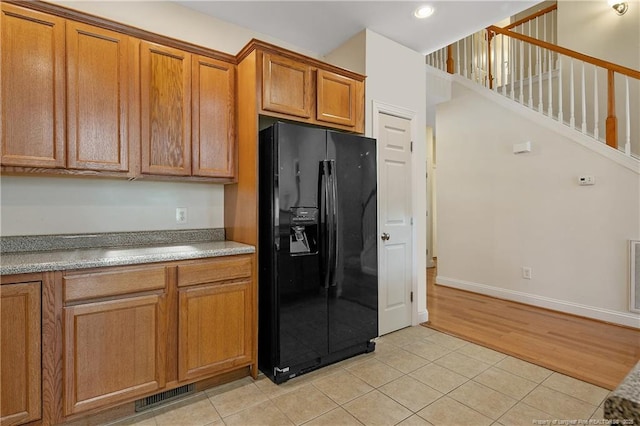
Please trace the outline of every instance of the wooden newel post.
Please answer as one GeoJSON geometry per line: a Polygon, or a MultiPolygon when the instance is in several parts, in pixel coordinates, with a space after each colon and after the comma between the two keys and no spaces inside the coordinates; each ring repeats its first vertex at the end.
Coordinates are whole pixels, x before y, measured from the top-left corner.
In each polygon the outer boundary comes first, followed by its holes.
{"type": "Polygon", "coordinates": [[[453,52],[452,45],[448,45],[447,48],[447,53],[446,68],[448,73],[453,74],[454,74],[454,67],[453,52]]]}
{"type": "Polygon", "coordinates": [[[617,121],[617,118],[615,112],[615,95],[614,70],[608,70],[608,83],[607,87],[608,93],[606,127],[606,144],[609,146],[618,149],[617,121]]]}

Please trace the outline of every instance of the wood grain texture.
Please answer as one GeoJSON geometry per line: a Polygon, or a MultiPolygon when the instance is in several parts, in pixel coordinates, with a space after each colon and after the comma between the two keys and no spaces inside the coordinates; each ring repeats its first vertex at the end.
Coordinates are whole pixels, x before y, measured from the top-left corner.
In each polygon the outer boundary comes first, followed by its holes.
{"type": "Polygon", "coordinates": [[[316,119],[319,121],[344,125],[352,127],[356,125],[356,111],[358,99],[356,86],[357,82],[355,80],[327,71],[318,69],[317,72],[317,104],[316,119]]]}
{"type": "Polygon", "coordinates": [[[162,389],[165,383],[166,298],[162,295],[148,295],[65,307],[63,311],[64,321],[64,414],[68,415],[117,404],[162,389]]]}
{"type": "Polygon", "coordinates": [[[129,81],[130,76],[128,64],[130,59],[128,37],[121,34],[68,20],[66,24],[67,72],[68,168],[80,169],[128,171],[129,153],[128,131],[129,81]]]}
{"type": "Polygon", "coordinates": [[[257,96],[257,65],[256,54],[255,50],[238,65],[237,129],[238,133],[238,158],[237,162],[238,172],[237,183],[225,186],[225,195],[224,218],[226,238],[235,241],[257,246],[258,233],[257,204],[258,200],[257,171],[258,125],[257,96]]]}
{"type": "Polygon", "coordinates": [[[473,293],[441,286],[435,284],[435,268],[429,268],[427,272],[428,283],[427,300],[429,319],[427,326],[459,337],[575,378],[612,390],[618,385],[640,358],[640,330],[624,327],[473,293]]]}
{"type": "Polygon", "coordinates": [[[141,173],[187,176],[191,174],[191,54],[175,49],[143,41],[140,44],[141,94],[141,173]]]}
{"type": "Polygon", "coordinates": [[[5,284],[0,287],[0,341],[0,371],[2,379],[0,386],[0,424],[5,425],[20,424],[40,419],[41,411],[41,282],[22,282],[24,283],[5,284]]]}
{"type": "Polygon", "coordinates": [[[65,121],[65,24],[63,19],[2,2],[0,6],[2,14],[0,18],[1,84],[0,116],[1,154],[0,161],[1,165],[32,167],[57,168],[66,166],[65,153],[66,126],[65,121]]]}
{"type": "Polygon", "coordinates": [[[104,269],[78,273],[66,274],[63,279],[64,293],[64,299],[66,303],[95,298],[99,298],[165,289],[166,285],[165,269],[160,266],[143,266],[141,267],[128,267],[104,269]]]}
{"type": "Polygon", "coordinates": [[[63,360],[62,317],[62,272],[47,272],[42,274],[42,410],[42,421],[43,425],[57,424],[62,416],[62,382],[63,360]]]}
{"type": "Polygon", "coordinates": [[[262,110],[281,113],[297,117],[310,118],[312,111],[312,101],[314,97],[312,93],[311,68],[307,63],[297,62],[286,57],[264,52],[262,68],[262,110]]]}
{"type": "Polygon", "coordinates": [[[192,172],[194,176],[207,176],[233,179],[235,175],[235,82],[235,65],[230,63],[200,56],[194,54],[192,68],[192,163],[192,172]]]}
{"type": "Polygon", "coordinates": [[[213,259],[203,262],[199,262],[191,264],[182,264],[177,267],[178,287],[180,287],[231,280],[250,277],[252,264],[250,255],[238,255],[236,256],[226,256],[213,259]]]}
{"type": "Polygon", "coordinates": [[[179,381],[190,381],[251,364],[251,358],[253,334],[251,327],[252,298],[250,294],[252,288],[250,280],[246,281],[188,287],[181,289],[179,293],[179,340],[178,363],[179,381]]]}

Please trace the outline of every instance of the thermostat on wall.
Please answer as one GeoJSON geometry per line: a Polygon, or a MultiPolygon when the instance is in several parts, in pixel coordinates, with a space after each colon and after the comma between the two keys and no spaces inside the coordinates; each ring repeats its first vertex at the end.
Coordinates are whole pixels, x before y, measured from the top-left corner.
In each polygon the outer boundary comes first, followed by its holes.
{"type": "Polygon", "coordinates": [[[595,185],[595,177],[590,175],[589,175],[578,176],[580,177],[578,179],[579,185],[584,186],[591,185],[595,185]]]}

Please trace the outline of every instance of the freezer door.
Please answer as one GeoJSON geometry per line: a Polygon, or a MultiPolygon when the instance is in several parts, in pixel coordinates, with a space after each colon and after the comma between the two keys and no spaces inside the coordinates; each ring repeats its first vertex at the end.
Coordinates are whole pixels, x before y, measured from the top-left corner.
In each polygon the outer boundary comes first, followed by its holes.
{"type": "Polygon", "coordinates": [[[319,183],[320,171],[326,155],[326,136],[324,130],[280,122],[276,124],[276,160],[277,186],[274,195],[274,204],[277,211],[275,237],[278,242],[277,255],[277,296],[279,307],[279,368],[313,362],[328,353],[327,330],[327,290],[323,284],[321,242],[322,215],[319,211],[319,201],[323,194],[319,183]]]}
{"type": "Polygon", "coordinates": [[[332,171],[335,177],[337,238],[335,263],[329,290],[329,352],[335,352],[367,341],[378,336],[377,209],[376,154],[375,140],[348,134],[330,131],[327,135],[327,157],[335,162],[332,171]]]}

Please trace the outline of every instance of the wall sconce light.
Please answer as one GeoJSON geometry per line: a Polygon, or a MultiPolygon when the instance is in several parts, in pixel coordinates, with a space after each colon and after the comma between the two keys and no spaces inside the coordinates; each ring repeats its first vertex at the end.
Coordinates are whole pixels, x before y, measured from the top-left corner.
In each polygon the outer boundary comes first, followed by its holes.
{"type": "Polygon", "coordinates": [[[616,0],[608,0],[608,4],[613,8],[618,15],[623,15],[627,12],[628,8],[628,3],[624,1],[616,0]]]}

